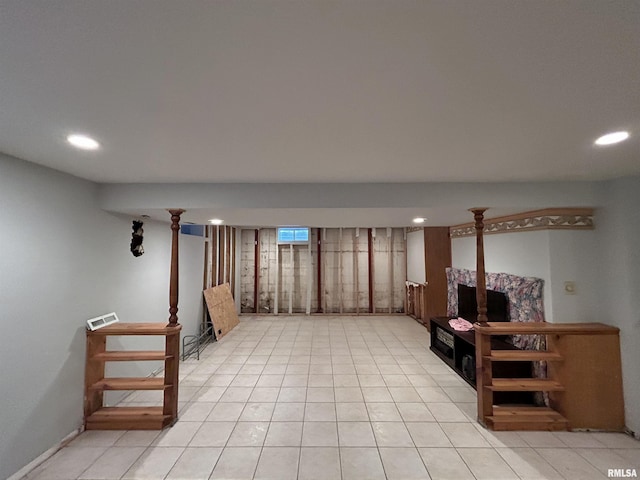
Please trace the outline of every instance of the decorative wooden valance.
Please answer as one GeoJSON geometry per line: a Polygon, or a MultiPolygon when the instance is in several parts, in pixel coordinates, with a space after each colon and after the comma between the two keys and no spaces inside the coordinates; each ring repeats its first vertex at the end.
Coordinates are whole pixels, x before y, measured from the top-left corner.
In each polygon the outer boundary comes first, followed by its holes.
{"type": "MultiPolygon", "coordinates": [[[[484,219],[483,234],[491,234],[549,229],[567,229],[588,230],[594,228],[593,216],[594,212],[592,208],[551,208],[547,209],[525,212],[518,214],[488,219],[484,219]]],[[[450,238],[457,238],[477,235],[474,222],[450,226],[450,238]]]]}

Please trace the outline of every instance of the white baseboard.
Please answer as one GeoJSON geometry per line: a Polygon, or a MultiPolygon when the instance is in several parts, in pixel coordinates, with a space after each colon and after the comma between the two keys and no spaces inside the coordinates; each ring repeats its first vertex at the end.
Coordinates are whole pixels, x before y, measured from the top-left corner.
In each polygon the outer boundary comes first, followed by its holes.
{"type": "Polygon", "coordinates": [[[66,436],[57,444],[43,453],[6,480],[20,480],[29,473],[51,457],[75,438],[84,430],[83,425],[66,436]]]}

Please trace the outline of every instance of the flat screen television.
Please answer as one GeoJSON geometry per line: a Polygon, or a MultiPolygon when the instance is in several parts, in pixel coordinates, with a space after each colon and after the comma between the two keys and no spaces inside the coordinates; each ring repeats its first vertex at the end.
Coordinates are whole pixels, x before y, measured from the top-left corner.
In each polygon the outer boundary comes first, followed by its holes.
{"type": "MultiPolygon", "coordinates": [[[[492,290],[487,290],[487,316],[489,322],[506,322],[510,321],[509,308],[509,302],[506,294],[492,290]]],[[[458,284],[458,316],[463,318],[472,323],[477,322],[477,312],[476,287],[472,287],[460,284],[458,284]]]]}

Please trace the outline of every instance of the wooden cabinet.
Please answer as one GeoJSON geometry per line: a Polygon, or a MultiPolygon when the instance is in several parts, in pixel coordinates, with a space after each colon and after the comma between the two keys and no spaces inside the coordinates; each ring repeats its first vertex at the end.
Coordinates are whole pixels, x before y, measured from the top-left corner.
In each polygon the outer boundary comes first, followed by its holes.
{"type": "Polygon", "coordinates": [[[506,322],[475,324],[477,369],[478,411],[478,420],[492,430],[558,430],[587,429],[619,431],[624,430],[624,408],[619,341],[619,328],[597,323],[556,324],[543,322],[506,322]],[[495,378],[492,366],[506,361],[513,362],[532,360],[545,361],[547,366],[546,378],[523,379],[519,378],[495,378]],[[493,350],[492,335],[527,335],[531,334],[546,335],[547,351],[525,351],[501,352],[493,350]],[[495,394],[506,391],[548,392],[549,407],[510,407],[497,405],[495,394]]]}
{"type": "Polygon", "coordinates": [[[424,308],[422,314],[422,319],[427,320],[432,317],[443,316],[447,315],[447,287],[446,268],[451,266],[451,245],[448,227],[424,227],[425,263],[426,286],[424,288],[424,308]]]}
{"type": "Polygon", "coordinates": [[[171,425],[177,420],[179,348],[181,325],[169,326],[164,323],[116,323],[94,331],[87,331],[87,343],[85,377],[84,420],[86,430],[158,430],[171,425]],[[108,390],[130,391],[135,390],[163,390],[163,405],[155,407],[103,407],[103,392],[108,390]],[[115,361],[164,361],[164,377],[125,377],[111,378],[105,377],[105,363],[115,361]],[[152,335],[165,337],[165,349],[156,351],[107,351],[107,337],[123,335],[152,335]]]}

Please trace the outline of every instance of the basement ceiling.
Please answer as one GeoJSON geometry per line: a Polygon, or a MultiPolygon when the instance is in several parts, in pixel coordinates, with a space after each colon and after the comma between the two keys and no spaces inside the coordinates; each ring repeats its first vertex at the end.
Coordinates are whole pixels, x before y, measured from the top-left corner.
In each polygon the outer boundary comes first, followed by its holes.
{"type": "Polygon", "coordinates": [[[640,173],[640,3],[634,0],[526,1],[465,0],[455,1],[372,0],[364,1],[220,0],[216,1],[126,0],[0,0],[0,152],[100,183],[227,183],[518,182],[605,179],[640,173]],[[70,148],[65,139],[72,131],[90,134],[102,144],[99,151],[83,152],[70,148]],[[594,138],[613,130],[630,130],[630,140],[609,148],[593,147],[594,138]]]}

